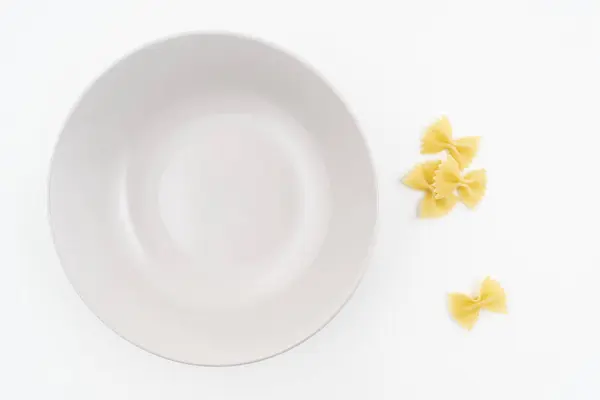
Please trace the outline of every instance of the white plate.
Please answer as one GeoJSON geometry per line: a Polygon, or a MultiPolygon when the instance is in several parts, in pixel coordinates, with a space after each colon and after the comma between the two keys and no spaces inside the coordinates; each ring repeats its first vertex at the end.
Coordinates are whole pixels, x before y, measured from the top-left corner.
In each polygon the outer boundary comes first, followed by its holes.
{"type": "Polygon", "coordinates": [[[284,351],[308,338],[331,320],[353,293],[363,273],[377,218],[377,196],[373,170],[366,144],[354,120],[340,99],[315,72],[286,53],[258,41],[231,35],[192,34],[157,42],[128,56],[106,72],[86,91],[69,117],[57,144],[51,167],[49,194],[50,221],[57,251],[69,279],[88,307],[113,330],[139,347],[169,359],[201,365],[231,365],[260,360],[284,351]]]}

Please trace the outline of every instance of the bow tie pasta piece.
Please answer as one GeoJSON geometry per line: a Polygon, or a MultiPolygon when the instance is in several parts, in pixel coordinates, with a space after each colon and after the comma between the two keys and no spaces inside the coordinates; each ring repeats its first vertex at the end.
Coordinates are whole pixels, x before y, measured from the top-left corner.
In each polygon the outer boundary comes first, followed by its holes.
{"type": "Polygon", "coordinates": [[[421,154],[434,154],[446,150],[458,163],[461,169],[468,167],[478,151],[480,137],[466,137],[454,140],[452,138],[452,128],[448,118],[444,116],[428,127],[422,139],[421,150],[421,154]]]}
{"type": "Polygon", "coordinates": [[[478,297],[472,298],[466,295],[459,293],[455,293],[449,294],[449,309],[451,315],[459,325],[466,329],[471,330],[479,317],[480,310],[485,310],[498,313],[507,313],[506,300],[505,292],[499,283],[488,277],[482,282],[478,297]]]}
{"type": "Polygon", "coordinates": [[[419,216],[422,218],[436,218],[441,217],[449,213],[459,200],[453,192],[447,196],[442,198],[436,198],[433,187],[435,172],[442,161],[437,160],[422,163],[415,166],[402,180],[405,185],[414,189],[424,191],[425,193],[424,197],[421,201],[419,208],[419,216]]]}
{"type": "Polygon", "coordinates": [[[457,161],[450,157],[440,164],[434,175],[434,181],[433,185],[435,198],[446,198],[456,190],[461,201],[470,208],[474,208],[481,200],[485,194],[487,183],[487,178],[485,170],[481,169],[468,172],[463,175],[457,161]]]}

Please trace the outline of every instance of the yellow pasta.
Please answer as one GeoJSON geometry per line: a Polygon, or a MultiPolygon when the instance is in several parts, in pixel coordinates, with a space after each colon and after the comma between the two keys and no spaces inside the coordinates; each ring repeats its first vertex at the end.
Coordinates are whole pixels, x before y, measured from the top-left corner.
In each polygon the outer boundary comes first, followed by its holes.
{"type": "Polygon", "coordinates": [[[452,128],[447,117],[442,117],[427,129],[422,139],[421,150],[421,154],[434,154],[446,150],[458,163],[461,169],[468,167],[475,156],[479,146],[480,137],[466,137],[452,140],[452,128]]]}
{"type": "Polygon", "coordinates": [[[474,208],[478,204],[485,194],[487,183],[486,171],[482,169],[468,172],[463,175],[457,161],[452,157],[448,157],[445,161],[440,164],[434,174],[434,181],[433,185],[435,198],[445,198],[452,194],[456,190],[461,201],[470,208],[474,208]]]}
{"type": "Polygon", "coordinates": [[[499,283],[491,278],[487,277],[482,283],[480,288],[479,295],[473,298],[469,296],[459,293],[455,293],[449,294],[449,308],[451,316],[455,319],[458,324],[464,328],[470,330],[478,320],[480,311],[482,309],[493,312],[500,313],[507,313],[506,300],[505,292],[499,283]]]}
{"type": "Polygon", "coordinates": [[[436,160],[422,163],[415,166],[403,179],[404,184],[414,189],[424,191],[425,195],[420,204],[419,209],[419,216],[422,218],[435,218],[443,216],[449,213],[456,204],[458,200],[457,196],[453,193],[449,193],[446,197],[435,197],[433,185],[435,172],[442,161],[436,160]]]}

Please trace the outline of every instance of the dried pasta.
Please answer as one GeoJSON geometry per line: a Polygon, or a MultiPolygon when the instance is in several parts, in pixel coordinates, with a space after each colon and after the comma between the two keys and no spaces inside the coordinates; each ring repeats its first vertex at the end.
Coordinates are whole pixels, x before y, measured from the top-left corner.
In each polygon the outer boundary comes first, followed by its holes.
{"type": "Polygon", "coordinates": [[[465,137],[454,140],[452,137],[452,127],[447,117],[443,116],[429,127],[422,138],[421,149],[421,154],[434,154],[446,150],[458,163],[461,169],[468,167],[478,151],[480,137],[465,137]]]}
{"type": "Polygon", "coordinates": [[[403,179],[404,184],[414,189],[424,191],[425,195],[420,204],[419,209],[419,216],[422,218],[435,218],[443,216],[449,213],[458,201],[458,197],[453,192],[444,197],[436,197],[433,186],[435,173],[442,161],[436,160],[422,163],[415,166],[403,179]]]}
{"type": "Polygon", "coordinates": [[[446,198],[456,191],[461,201],[470,208],[474,208],[481,200],[485,194],[487,183],[486,171],[483,169],[471,171],[464,174],[462,173],[458,163],[453,157],[448,157],[445,161],[440,164],[434,174],[434,181],[433,185],[435,198],[440,199],[446,198]]]}
{"type": "Polygon", "coordinates": [[[498,313],[507,313],[506,298],[505,292],[499,283],[488,277],[482,283],[480,289],[479,294],[473,298],[467,295],[459,293],[453,293],[449,294],[449,309],[451,315],[461,327],[469,330],[473,328],[479,317],[480,310],[485,310],[498,313]]]}

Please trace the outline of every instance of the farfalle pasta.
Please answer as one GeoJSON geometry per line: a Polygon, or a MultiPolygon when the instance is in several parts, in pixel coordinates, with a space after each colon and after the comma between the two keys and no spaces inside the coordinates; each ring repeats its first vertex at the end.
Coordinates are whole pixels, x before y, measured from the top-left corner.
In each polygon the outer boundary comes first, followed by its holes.
{"type": "Polygon", "coordinates": [[[444,116],[428,127],[422,139],[421,150],[421,154],[435,154],[446,150],[458,163],[461,169],[468,167],[477,153],[479,146],[480,137],[465,137],[454,140],[452,137],[452,128],[448,118],[444,116]]]}
{"type": "Polygon", "coordinates": [[[448,157],[444,162],[440,163],[434,174],[434,183],[433,183],[435,198],[442,199],[452,195],[456,190],[461,201],[470,208],[474,208],[481,200],[485,194],[487,183],[486,171],[483,169],[471,171],[464,174],[461,171],[457,161],[452,157],[448,157]]]}
{"type": "Polygon", "coordinates": [[[486,171],[482,169],[462,173],[463,169],[470,164],[477,153],[479,145],[479,137],[452,138],[452,128],[447,117],[442,117],[427,128],[421,142],[421,154],[432,154],[447,150],[448,154],[444,161],[438,160],[425,162],[416,166],[403,178],[403,182],[411,188],[424,191],[425,195],[419,206],[419,217],[424,218],[440,217],[449,213],[459,200],[470,208],[474,208],[481,200],[485,194],[487,183],[486,171]]]}
{"type": "Polygon", "coordinates": [[[403,179],[404,184],[414,189],[424,191],[425,193],[424,197],[421,201],[419,208],[419,216],[422,218],[434,218],[443,216],[451,211],[458,201],[458,197],[451,192],[445,197],[436,197],[434,190],[434,179],[435,173],[442,161],[436,160],[422,163],[415,166],[403,179]]]}
{"type": "MultiPolygon", "coordinates": [[[[439,160],[427,161],[416,165],[402,180],[404,184],[411,188],[425,192],[419,206],[419,217],[424,218],[440,217],[449,213],[460,200],[471,209],[477,206],[485,194],[487,186],[487,175],[484,169],[463,172],[471,163],[479,148],[479,137],[468,137],[453,139],[451,126],[448,118],[443,117],[427,128],[421,143],[421,154],[434,154],[444,151],[448,153],[445,160],[439,160]]],[[[477,321],[481,310],[503,313],[507,312],[505,292],[498,282],[488,277],[482,283],[478,295],[474,297],[458,293],[449,294],[449,312],[459,325],[466,329],[471,330],[477,321]]]]}
{"type": "Polygon", "coordinates": [[[485,310],[497,313],[507,313],[506,298],[504,290],[498,282],[488,277],[482,283],[478,295],[474,297],[459,293],[453,293],[449,294],[449,309],[451,315],[461,327],[471,330],[479,318],[480,310],[485,310]]]}

